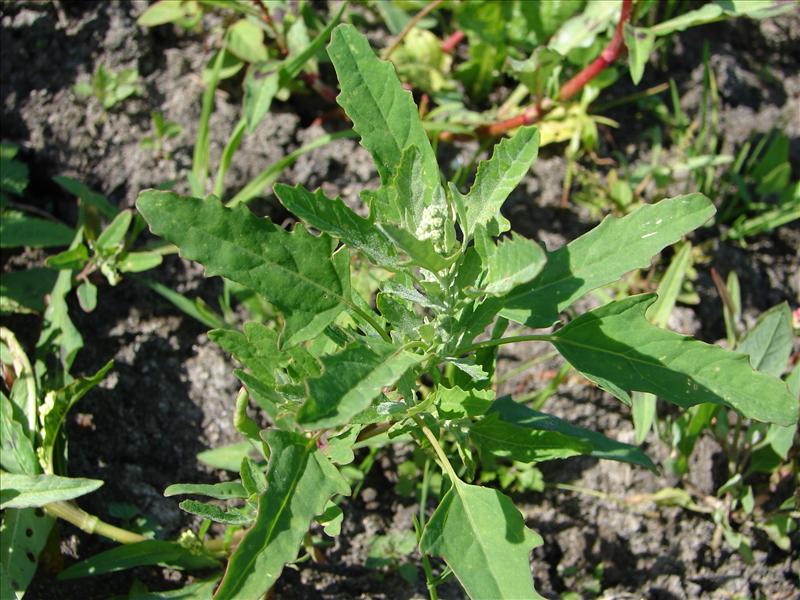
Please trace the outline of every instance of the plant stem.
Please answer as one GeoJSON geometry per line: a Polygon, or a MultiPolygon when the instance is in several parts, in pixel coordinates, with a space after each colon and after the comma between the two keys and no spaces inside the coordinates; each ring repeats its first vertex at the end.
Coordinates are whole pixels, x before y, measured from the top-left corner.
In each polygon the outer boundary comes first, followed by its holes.
{"type": "Polygon", "coordinates": [[[454,32],[443,41],[441,45],[441,49],[443,52],[448,54],[454,51],[455,48],[462,42],[465,37],[465,32],[458,30],[454,32]]]}
{"type": "Polygon", "coordinates": [[[513,343],[531,341],[547,341],[551,342],[555,340],[556,336],[548,334],[532,334],[528,335],[512,336],[508,337],[488,340],[476,343],[468,347],[461,352],[463,354],[467,354],[482,348],[486,348],[513,343]]]}
{"type": "Polygon", "coordinates": [[[456,474],[450,462],[438,441],[436,437],[428,427],[424,423],[419,416],[415,415],[412,418],[421,429],[433,448],[443,469],[450,478],[453,484],[460,480],[456,474]]]}
{"type": "Polygon", "coordinates": [[[86,512],[69,502],[54,502],[44,506],[45,512],[51,516],[65,520],[87,533],[101,535],[116,542],[127,544],[144,541],[148,539],[142,535],[122,529],[102,521],[97,517],[86,512]]]}
{"type": "Polygon", "coordinates": [[[576,94],[590,81],[596,77],[619,57],[625,47],[623,36],[624,26],[626,22],[630,20],[633,6],[633,0],[623,0],[620,18],[615,29],[614,36],[598,58],[562,86],[559,92],[559,100],[563,102],[570,99],[576,94]]]}
{"type": "Polygon", "coordinates": [[[387,61],[405,37],[418,22],[433,10],[443,3],[445,0],[435,0],[427,5],[408,21],[406,25],[392,42],[382,53],[381,58],[387,61]]]}
{"type": "MultiPolygon", "coordinates": [[[[559,91],[558,100],[563,103],[576,95],[588,83],[596,77],[619,57],[625,47],[623,34],[624,26],[631,18],[633,5],[633,0],[622,0],[622,7],[620,17],[611,40],[598,58],[562,86],[559,91]]],[[[513,129],[535,123],[555,107],[555,103],[546,98],[529,106],[520,114],[514,117],[478,127],[475,131],[475,135],[479,137],[498,137],[513,129]]],[[[439,139],[450,140],[459,138],[460,136],[445,133],[441,135],[439,139]]]]}

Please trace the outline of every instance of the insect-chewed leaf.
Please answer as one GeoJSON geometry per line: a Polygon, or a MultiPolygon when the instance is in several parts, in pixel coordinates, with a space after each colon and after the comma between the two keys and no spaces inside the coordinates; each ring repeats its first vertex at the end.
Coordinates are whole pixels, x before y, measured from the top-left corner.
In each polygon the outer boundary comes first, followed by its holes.
{"type": "Polygon", "coordinates": [[[366,409],[374,398],[378,396],[385,387],[395,384],[406,371],[423,360],[424,356],[408,352],[397,346],[371,340],[370,347],[353,343],[339,353],[322,357],[324,369],[322,376],[308,381],[308,399],[298,412],[297,419],[302,424],[316,428],[327,428],[344,424],[353,416],[366,409]]]}
{"type": "Polygon", "coordinates": [[[232,481],[213,484],[173,484],[167,487],[164,491],[164,497],[189,494],[204,496],[220,500],[239,499],[247,498],[247,493],[240,481],[232,481]]]}
{"type": "Polygon", "coordinates": [[[16,594],[15,598],[22,598],[37,569],[39,555],[46,543],[55,520],[43,514],[35,508],[19,509],[11,508],[3,511],[0,524],[0,577],[16,594]]]}
{"type": "Polygon", "coordinates": [[[215,596],[217,600],[235,599],[247,600],[260,598],[276,581],[286,563],[296,558],[300,544],[312,520],[323,511],[330,497],[336,494],[350,494],[349,486],[338,471],[317,448],[315,440],[306,438],[299,434],[269,429],[261,434],[270,448],[270,458],[267,476],[268,487],[265,493],[260,496],[257,521],[244,537],[229,561],[225,575],[215,596]]]}
{"type": "Polygon", "coordinates": [[[316,237],[299,227],[290,233],[276,226],[267,219],[258,218],[244,207],[226,208],[214,197],[204,200],[179,196],[171,192],[148,190],[139,195],[137,206],[154,233],[177,245],[184,257],[203,263],[208,275],[221,275],[254,290],[285,312],[302,314],[304,318],[325,312],[327,324],[338,314],[349,293],[349,280],[345,283],[331,256],[332,244],[327,236],[316,237]]]}
{"type": "Polygon", "coordinates": [[[525,175],[537,157],[539,145],[539,133],[537,127],[523,127],[518,130],[512,138],[503,140],[495,146],[492,157],[488,160],[480,163],[474,183],[465,197],[455,194],[456,200],[463,205],[458,208],[462,227],[467,235],[471,235],[477,225],[488,225],[492,220],[497,220],[497,234],[509,229],[508,221],[500,214],[500,208],[510,193],[525,175]]]}
{"type": "Polygon", "coordinates": [[[554,334],[556,348],[577,370],[630,405],[629,390],[649,392],[683,407],[688,407],[700,403],[712,403],[728,406],[755,420],[790,425],[797,421],[798,408],[785,383],[776,378],[753,370],[747,357],[652,325],[645,319],[645,312],[655,299],[655,295],[638,295],[611,303],[582,315],[554,334]]]}
{"type": "Polygon", "coordinates": [[[494,489],[471,485],[456,479],[427,524],[420,541],[420,551],[443,557],[471,598],[521,600],[540,597],[534,590],[530,569],[529,551],[542,543],[540,536],[526,527],[522,515],[509,498],[494,489]]]}
{"type": "Polygon", "coordinates": [[[12,473],[26,473],[32,475],[40,471],[40,466],[30,438],[26,434],[23,425],[14,418],[14,409],[9,399],[0,391],[0,467],[12,473]]]}
{"type": "Polygon", "coordinates": [[[347,245],[362,252],[376,264],[388,267],[397,266],[396,253],[390,241],[368,220],[355,213],[338,198],[331,200],[320,190],[312,193],[299,185],[293,187],[277,184],[274,189],[277,196],[283,205],[290,211],[309,225],[343,241],[347,245]]]}

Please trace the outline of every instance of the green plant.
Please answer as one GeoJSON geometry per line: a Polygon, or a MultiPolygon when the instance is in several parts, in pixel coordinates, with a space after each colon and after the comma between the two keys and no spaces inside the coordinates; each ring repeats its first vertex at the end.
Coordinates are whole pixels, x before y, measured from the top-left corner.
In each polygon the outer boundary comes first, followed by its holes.
{"type": "Polygon", "coordinates": [[[117,104],[134,95],[139,95],[143,94],[139,81],[139,73],[136,67],[123,69],[118,72],[113,72],[101,64],[97,68],[90,83],[81,82],[74,85],[73,90],[78,97],[87,98],[94,95],[106,110],[110,109],[117,104]]]}
{"type": "MultiPolygon", "coordinates": [[[[151,119],[153,134],[143,138],[140,143],[142,147],[154,151],[157,158],[161,157],[165,150],[165,145],[168,139],[176,137],[181,133],[182,129],[179,124],[165,119],[161,113],[155,111],[151,113],[151,119]]],[[[170,155],[168,151],[164,156],[168,159],[170,155]]]]}
{"type": "MultiPolygon", "coordinates": [[[[699,438],[704,435],[714,437],[726,456],[726,482],[716,491],[717,502],[697,502],[689,493],[681,490],[663,498],[661,502],[672,502],[692,510],[711,514],[718,527],[714,543],[719,544],[721,537],[748,560],[752,560],[749,532],[756,528],[762,529],[777,546],[786,551],[790,548],[789,534],[796,529],[799,515],[797,501],[791,494],[777,497],[777,488],[782,481],[797,480],[796,457],[790,455],[797,429],[796,424],[784,426],[754,422],[715,405],[701,404],[674,419],[665,420],[661,425],[661,435],[673,448],[667,467],[683,477],[688,472],[690,459],[699,438]],[[768,476],[766,482],[759,474],[768,476]]],[[[722,300],[729,347],[736,352],[748,356],[753,368],[774,377],[783,377],[796,402],[800,402],[800,366],[789,369],[794,337],[798,332],[793,327],[791,311],[785,302],[764,312],[752,328],[745,332],[740,329],[741,303],[738,278],[732,270],[726,284],[719,277],[715,278],[722,300]]]]}
{"type": "MultiPolygon", "coordinates": [[[[260,598],[307,543],[310,523],[336,521],[336,505],[350,493],[349,470],[357,447],[413,441],[439,463],[443,476],[438,508],[428,517],[423,504],[418,521],[418,540],[429,590],[434,598],[438,582],[452,571],[472,598],[536,597],[528,563],[529,550],[542,542],[505,494],[473,483],[483,454],[528,463],[585,454],[654,468],[641,450],[495,395],[491,387],[498,346],[513,342],[550,342],[575,369],[629,405],[630,390],[649,391],[684,408],[703,403],[735,409],[748,418],[790,427],[797,419],[797,403],[782,380],[752,369],[746,357],[652,326],[644,316],[656,297],[645,295],[617,299],[550,332],[505,334],[511,321],[533,329],[550,328],[564,310],[588,292],[649,263],[651,257],[712,217],[714,208],[699,194],[667,199],[601,225],[552,254],[519,235],[504,236],[510,227],[499,207],[536,158],[540,134],[533,128],[523,128],[496,146],[492,157],[480,165],[474,184],[465,195],[454,186],[442,187],[436,159],[409,93],[403,90],[391,66],[376,59],[366,40],[349,24],[335,28],[328,51],[341,83],[340,102],[376,163],[382,186],[362,193],[371,210],[369,219],[358,216],[342,202],[299,187],[275,185],[277,198],[302,222],[289,232],[241,207],[227,208],[216,198],[190,198],[163,191],[144,191],[136,204],[153,231],[178,246],[184,257],[204,263],[208,275],[221,275],[261,295],[274,306],[279,319],[274,324],[246,323],[242,332],[215,329],[209,336],[243,364],[236,373],[245,386],[236,399],[235,425],[250,443],[221,451],[215,458],[240,471],[240,481],[205,486],[181,484],[168,488],[167,494],[192,494],[239,502],[231,507],[185,499],[181,508],[208,519],[199,533],[190,535],[200,545],[211,520],[229,526],[222,546],[232,552],[215,598],[260,598]],[[374,307],[350,285],[351,252],[394,274],[380,283],[374,307]],[[262,432],[246,412],[250,398],[265,412],[272,426],[262,432]],[[448,567],[437,577],[430,557],[443,558],[448,567]]],[[[142,554],[131,546],[101,554],[62,573],[65,578],[119,567],[112,558],[142,554]]]]}

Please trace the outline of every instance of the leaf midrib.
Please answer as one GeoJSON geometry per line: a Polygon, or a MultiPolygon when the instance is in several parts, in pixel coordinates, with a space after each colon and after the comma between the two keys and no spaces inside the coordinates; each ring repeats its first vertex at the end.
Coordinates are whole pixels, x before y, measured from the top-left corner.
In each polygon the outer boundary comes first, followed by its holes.
{"type": "MultiPolygon", "coordinates": [[[[252,569],[255,564],[260,553],[268,546],[278,522],[281,518],[300,481],[306,470],[295,469],[295,477],[293,477],[291,484],[281,503],[279,508],[271,522],[263,543],[258,552],[253,553],[252,557],[245,563],[245,568],[240,570],[241,576],[236,579],[235,591],[241,590],[241,582],[247,579],[247,575],[252,569]]],[[[307,465],[310,458],[310,449],[315,440],[310,440],[304,447],[305,464],[307,465]]],[[[251,534],[255,528],[250,530],[251,534]]],[[[269,493],[266,490],[264,494],[269,493]]]]}

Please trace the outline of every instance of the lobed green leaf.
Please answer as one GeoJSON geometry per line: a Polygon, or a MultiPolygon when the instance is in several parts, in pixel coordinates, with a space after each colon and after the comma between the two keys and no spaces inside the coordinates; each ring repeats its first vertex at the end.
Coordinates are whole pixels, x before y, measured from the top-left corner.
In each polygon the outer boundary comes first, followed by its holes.
{"type": "Polygon", "coordinates": [[[323,511],[330,497],[335,494],[349,494],[349,485],[316,447],[316,441],[297,434],[278,430],[269,430],[261,434],[271,450],[267,476],[268,488],[259,500],[258,516],[254,525],[246,534],[229,560],[225,575],[215,595],[216,600],[256,600],[262,597],[278,578],[285,564],[295,559],[301,542],[312,520],[323,511]]]}

